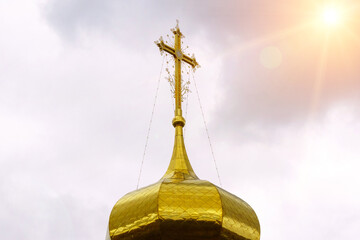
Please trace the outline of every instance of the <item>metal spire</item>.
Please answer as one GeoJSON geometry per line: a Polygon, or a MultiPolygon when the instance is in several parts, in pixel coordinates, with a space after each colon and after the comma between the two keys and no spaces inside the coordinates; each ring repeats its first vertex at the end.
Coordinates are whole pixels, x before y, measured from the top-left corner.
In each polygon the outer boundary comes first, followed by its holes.
{"type": "Polygon", "coordinates": [[[190,57],[185,54],[184,53],[181,47],[181,40],[184,36],[181,32],[177,21],[176,27],[171,30],[175,36],[174,46],[172,47],[165,44],[162,38],[155,42],[159,48],[161,53],[165,52],[168,53],[174,57],[175,67],[175,87],[174,91],[175,103],[175,110],[174,117],[172,123],[175,129],[175,140],[173,153],[169,167],[164,177],[168,178],[185,179],[189,178],[198,179],[194,172],[191,166],[186,153],[183,136],[183,128],[185,124],[185,120],[182,115],[182,88],[181,67],[181,63],[184,62],[190,65],[194,69],[199,66],[194,56],[190,57]]]}

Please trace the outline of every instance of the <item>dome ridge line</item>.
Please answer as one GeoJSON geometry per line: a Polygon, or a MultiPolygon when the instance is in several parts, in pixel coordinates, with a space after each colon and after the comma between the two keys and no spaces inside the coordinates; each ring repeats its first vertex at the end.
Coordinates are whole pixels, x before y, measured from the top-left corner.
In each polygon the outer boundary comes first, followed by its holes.
{"type": "Polygon", "coordinates": [[[221,225],[223,223],[224,213],[223,205],[223,201],[221,197],[221,195],[219,191],[217,186],[214,184],[213,184],[219,196],[221,205],[221,225]]]}
{"type": "Polygon", "coordinates": [[[159,189],[157,193],[157,217],[160,221],[161,220],[159,210],[159,198],[160,200],[159,195],[160,194],[163,181],[163,179],[161,179],[159,180],[160,184],[159,189]]]}

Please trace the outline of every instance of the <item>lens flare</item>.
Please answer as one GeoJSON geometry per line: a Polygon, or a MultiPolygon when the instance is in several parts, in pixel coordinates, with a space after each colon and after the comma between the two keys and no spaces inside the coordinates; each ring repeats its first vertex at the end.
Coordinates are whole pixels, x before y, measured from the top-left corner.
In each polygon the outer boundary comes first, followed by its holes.
{"type": "Polygon", "coordinates": [[[333,6],[329,7],[328,7],[323,10],[323,20],[325,24],[329,26],[333,26],[337,25],[340,21],[340,17],[341,18],[339,9],[333,6]]]}

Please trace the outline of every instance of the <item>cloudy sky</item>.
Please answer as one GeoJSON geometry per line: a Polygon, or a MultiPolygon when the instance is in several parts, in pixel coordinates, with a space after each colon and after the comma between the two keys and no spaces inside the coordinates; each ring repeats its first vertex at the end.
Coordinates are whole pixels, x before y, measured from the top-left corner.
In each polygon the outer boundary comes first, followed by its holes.
{"type": "MultiPolygon", "coordinates": [[[[174,131],[172,125],[173,105],[165,67],[171,68],[171,62],[162,64],[163,59],[154,43],[160,36],[166,36],[179,18],[187,53],[194,53],[201,66],[195,76],[223,188],[242,198],[254,208],[260,220],[262,240],[309,239],[355,239],[360,225],[360,75],[360,6],[356,1],[272,0],[179,1],[51,0],[0,0],[0,231],[3,239],[80,239],[93,240],[104,239],[110,211],[117,200],[136,187],[158,80],[160,75],[159,91],[139,186],[145,186],[158,180],[166,170],[171,156],[174,131]]],[[[193,82],[186,112],[186,143],[189,157],[197,176],[220,185],[210,150],[193,82]]]]}

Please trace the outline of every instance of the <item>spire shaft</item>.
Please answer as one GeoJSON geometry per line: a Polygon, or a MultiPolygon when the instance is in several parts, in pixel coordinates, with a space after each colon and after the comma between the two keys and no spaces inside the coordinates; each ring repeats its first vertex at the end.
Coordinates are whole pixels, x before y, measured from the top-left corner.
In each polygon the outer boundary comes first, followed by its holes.
{"type": "Polygon", "coordinates": [[[176,108],[175,112],[175,116],[181,116],[182,109],[181,104],[182,100],[181,91],[181,61],[182,57],[181,44],[181,33],[178,27],[179,26],[177,26],[174,32],[175,38],[175,42],[174,46],[176,58],[175,56],[175,104],[176,108]]]}
{"type": "Polygon", "coordinates": [[[184,180],[185,179],[198,179],[198,178],[193,170],[188,158],[185,147],[183,135],[183,126],[179,125],[175,127],[175,138],[173,152],[171,160],[168,168],[167,171],[163,177],[163,178],[174,179],[184,180]]]}

